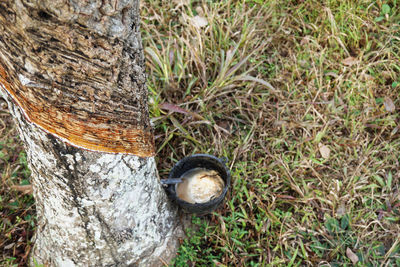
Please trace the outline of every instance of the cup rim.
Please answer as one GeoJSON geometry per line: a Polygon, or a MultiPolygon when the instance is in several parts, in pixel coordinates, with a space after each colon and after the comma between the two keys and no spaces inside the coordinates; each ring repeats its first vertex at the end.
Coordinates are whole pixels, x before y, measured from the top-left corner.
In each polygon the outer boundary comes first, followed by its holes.
{"type": "MultiPolygon", "coordinates": [[[[169,185],[168,188],[174,200],[176,200],[179,204],[183,204],[187,207],[194,208],[205,209],[209,207],[217,206],[225,197],[229,189],[230,185],[230,172],[225,163],[224,159],[219,158],[215,156],[208,154],[194,154],[183,158],[176,163],[171,170],[169,174],[169,179],[176,178],[174,174],[174,170],[189,161],[193,159],[205,157],[204,158],[212,159],[216,165],[220,165],[221,169],[223,169],[225,173],[221,174],[218,169],[213,169],[218,171],[221,176],[225,176],[221,178],[223,178],[225,184],[223,190],[219,196],[208,201],[203,203],[191,203],[184,200],[178,197],[175,189],[175,185],[169,185]]],[[[187,171],[195,168],[189,168],[187,171]]]]}

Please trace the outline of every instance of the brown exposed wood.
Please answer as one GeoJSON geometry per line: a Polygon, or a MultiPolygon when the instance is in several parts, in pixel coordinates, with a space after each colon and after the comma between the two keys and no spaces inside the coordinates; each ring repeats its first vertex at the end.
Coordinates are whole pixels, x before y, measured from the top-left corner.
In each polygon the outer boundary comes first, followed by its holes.
{"type": "Polygon", "coordinates": [[[73,145],[87,149],[105,152],[132,154],[145,157],[154,155],[154,146],[153,135],[148,116],[147,99],[147,90],[145,85],[144,62],[139,31],[139,22],[137,18],[138,6],[132,6],[135,2],[110,6],[103,1],[88,1],[76,4],[60,4],[64,1],[54,0],[41,9],[28,3],[18,1],[0,2],[0,81],[13,99],[23,110],[27,119],[49,132],[73,145]],[[92,18],[98,13],[97,21],[92,18]],[[90,8],[84,5],[92,2],[90,8]]]}

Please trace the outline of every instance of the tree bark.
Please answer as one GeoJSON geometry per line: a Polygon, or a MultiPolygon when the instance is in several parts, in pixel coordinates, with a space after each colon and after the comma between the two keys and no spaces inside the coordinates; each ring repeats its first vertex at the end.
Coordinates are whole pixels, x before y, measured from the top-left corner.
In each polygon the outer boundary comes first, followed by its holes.
{"type": "Polygon", "coordinates": [[[144,58],[139,29],[139,5],[137,0],[113,1],[88,0],[82,1],[66,0],[14,0],[0,3],[0,71],[1,81],[13,99],[22,109],[28,119],[45,130],[76,146],[97,151],[126,153],[142,156],[154,156],[154,143],[148,115],[147,98],[147,91],[145,87],[144,58]]]}
{"type": "Polygon", "coordinates": [[[72,1],[56,0],[34,1],[15,0],[0,3],[0,92],[7,101],[11,111],[18,124],[19,131],[27,152],[37,210],[38,223],[34,240],[35,244],[31,254],[31,265],[35,262],[47,266],[157,266],[167,262],[175,254],[180,227],[177,221],[176,210],[169,202],[159,182],[154,157],[154,143],[148,115],[144,68],[144,59],[139,30],[139,1],[72,1]]]}

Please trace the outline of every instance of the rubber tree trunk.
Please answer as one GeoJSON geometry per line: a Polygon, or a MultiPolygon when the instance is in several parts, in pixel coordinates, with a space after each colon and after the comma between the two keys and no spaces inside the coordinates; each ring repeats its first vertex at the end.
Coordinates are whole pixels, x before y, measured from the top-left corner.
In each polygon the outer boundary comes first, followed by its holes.
{"type": "Polygon", "coordinates": [[[149,121],[144,69],[144,59],[139,30],[139,2],[134,0],[116,1],[15,0],[0,3],[0,92],[7,101],[19,127],[20,135],[25,145],[32,174],[31,178],[37,210],[38,222],[30,261],[47,266],[157,266],[167,262],[175,253],[177,246],[177,235],[180,231],[175,209],[170,205],[159,182],[154,157],[153,133],[149,121]]]}

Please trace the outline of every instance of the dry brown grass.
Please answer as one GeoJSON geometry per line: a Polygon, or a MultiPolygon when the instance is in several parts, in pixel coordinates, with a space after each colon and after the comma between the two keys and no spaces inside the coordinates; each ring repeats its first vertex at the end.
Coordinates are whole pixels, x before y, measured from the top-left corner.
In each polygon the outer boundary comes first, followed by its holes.
{"type": "Polygon", "coordinates": [[[191,262],[201,266],[215,264],[243,266],[270,265],[342,265],[352,263],[347,248],[356,253],[360,266],[385,264],[394,266],[399,263],[399,179],[397,150],[399,146],[398,133],[399,60],[398,8],[391,2],[391,12],[385,16],[382,4],[369,1],[284,1],[255,4],[238,1],[203,2],[175,1],[169,3],[151,1],[144,5],[144,38],[149,69],[149,84],[154,100],[151,105],[157,129],[161,173],[165,175],[174,162],[185,155],[201,152],[228,157],[233,175],[232,191],[227,203],[215,214],[203,220],[194,219],[200,228],[183,246],[175,264],[184,266],[191,262]],[[162,103],[171,103],[202,116],[204,121],[163,108],[162,103]],[[192,21],[197,15],[206,18],[209,25],[197,29],[192,21]]]}

